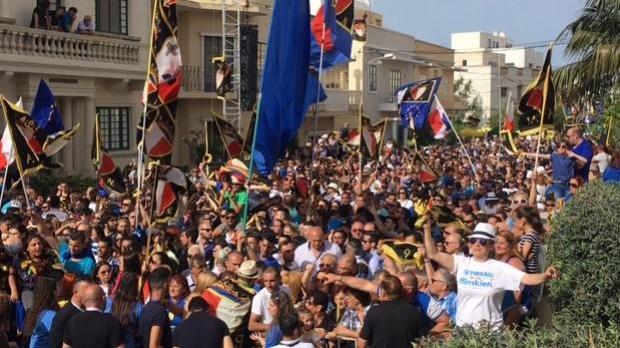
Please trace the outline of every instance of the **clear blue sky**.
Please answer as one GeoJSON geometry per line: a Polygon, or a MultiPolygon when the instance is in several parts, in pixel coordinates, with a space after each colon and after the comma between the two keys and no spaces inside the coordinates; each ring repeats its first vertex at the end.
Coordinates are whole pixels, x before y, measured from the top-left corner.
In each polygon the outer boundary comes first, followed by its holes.
{"type": "MultiPolygon", "coordinates": [[[[450,33],[455,32],[480,31],[490,32],[497,31],[504,31],[514,44],[526,42],[549,40],[556,38],[563,28],[575,18],[583,6],[583,0],[425,0],[371,0],[372,11],[384,14],[384,27],[410,34],[421,39],[449,47],[450,43],[450,33]]],[[[563,56],[561,46],[554,51],[554,66],[564,65],[568,61],[563,56]]]]}

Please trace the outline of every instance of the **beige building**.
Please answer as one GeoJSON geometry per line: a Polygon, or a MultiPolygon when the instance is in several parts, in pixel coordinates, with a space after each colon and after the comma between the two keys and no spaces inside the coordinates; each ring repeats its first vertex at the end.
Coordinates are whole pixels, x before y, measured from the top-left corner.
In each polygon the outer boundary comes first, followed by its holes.
{"type": "Polygon", "coordinates": [[[57,156],[57,161],[62,162],[66,173],[93,173],[90,155],[95,113],[100,113],[104,140],[118,162],[122,165],[135,157],[136,127],[142,108],[140,103],[144,81],[148,44],[149,20],[150,4],[146,1],[112,0],[107,1],[91,0],[52,0],[52,11],[58,5],[78,8],[78,20],[89,14],[97,26],[97,35],[82,35],[30,28],[31,16],[37,0],[0,0],[0,94],[15,102],[21,96],[27,110],[31,109],[40,79],[44,79],[56,95],[67,128],[79,122],[82,126],[72,141],[57,156]]]}
{"type": "MultiPolygon", "coordinates": [[[[151,1],[109,0],[52,0],[52,11],[58,6],[77,7],[79,21],[89,14],[96,25],[96,34],[82,35],[30,28],[31,16],[37,0],[0,0],[0,93],[13,101],[23,98],[26,109],[31,109],[39,80],[44,79],[56,95],[66,127],[80,122],[81,127],[74,139],[57,156],[57,161],[64,163],[64,173],[93,173],[90,155],[95,114],[100,113],[104,141],[118,164],[123,166],[136,157],[136,128],[143,110],[141,99],[146,70],[151,7],[151,1]]],[[[386,118],[392,121],[391,134],[397,137],[399,121],[394,92],[396,87],[411,81],[439,76],[444,76],[439,95],[447,110],[454,108],[453,91],[452,49],[417,40],[413,37],[384,28],[381,14],[369,13],[367,42],[354,41],[352,63],[324,74],[322,78],[329,99],[318,106],[317,133],[321,134],[339,129],[347,122],[354,127],[357,123],[360,101],[364,106],[364,113],[376,121],[386,118]],[[440,58],[415,51],[439,50],[446,53],[440,58]]],[[[231,119],[231,102],[227,101],[226,114],[222,100],[215,95],[215,72],[211,59],[222,55],[225,40],[234,43],[238,34],[234,32],[234,26],[255,26],[257,33],[256,63],[259,85],[274,0],[225,0],[224,5],[221,0],[177,0],[178,34],[184,68],[184,84],[179,96],[173,165],[186,165],[195,159],[203,142],[205,122],[209,120],[212,111],[231,119]]],[[[311,109],[298,138],[301,143],[314,133],[314,117],[311,109]]],[[[241,127],[241,134],[245,135],[251,112],[239,109],[234,122],[241,127]]],[[[367,1],[358,1],[357,19],[367,12],[367,1]]],[[[243,47],[233,45],[226,53],[233,61],[243,47]]],[[[211,137],[217,136],[212,125],[208,130],[211,137]]],[[[212,152],[222,151],[212,147],[212,152]]]]}
{"type": "Polygon", "coordinates": [[[483,114],[481,119],[486,120],[492,115],[496,115],[499,111],[504,112],[509,94],[513,95],[513,100],[518,101],[524,89],[537,75],[543,63],[544,55],[532,48],[518,47],[513,46],[512,41],[502,32],[487,33],[483,32],[467,32],[463,33],[453,33],[451,37],[451,47],[454,51],[455,79],[461,78],[471,81],[473,88],[482,101],[483,114]]]}

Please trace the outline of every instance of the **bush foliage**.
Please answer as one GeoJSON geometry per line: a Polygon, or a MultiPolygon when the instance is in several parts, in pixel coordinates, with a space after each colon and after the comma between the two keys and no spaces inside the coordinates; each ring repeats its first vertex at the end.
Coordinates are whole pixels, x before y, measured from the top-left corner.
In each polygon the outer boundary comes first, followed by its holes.
{"type": "Polygon", "coordinates": [[[600,183],[592,183],[584,187],[578,194],[553,221],[553,233],[550,240],[548,253],[549,261],[558,268],[561,274],[560,279],[549,283],[555,309],[554,317],[558,320],[570,323],[599,323],[606,325],[613,323],[620,323],[620,290],[620,239],[620,185],[607,185],[600,183]]]}
{"type": "Polygon", "coordinates": [[[72,190],[77,190],[84,192],[87,187],[96,187],[96,182],[95,178],[76,175],[62,176],[56,176],[50,171],[42,171],[28,178],[28,183],[30,187],[37,191],[37,193],[42,194],[45,196],[52,195],[56,193],[57,186],[62,182],[66,182],[72,190]]]}
{"type": "Polygon", "coordinates": [[[530,323],[528,327],[521,331],[509,330],[498,332],[494,332],[488,329],[459,329],[454,332],[454,337],[448,341],[432,341],[422,342],[421,346],[435,348],[443,347],[454,348],[519,348],[542,347],[589,347],[603,348],[620,346],[620,336],[619,327],[615,324],[608,327],[594,324],[590,325],[567,325],[557,326],[551,329],[536,329],[534,323],[530,323]]]}

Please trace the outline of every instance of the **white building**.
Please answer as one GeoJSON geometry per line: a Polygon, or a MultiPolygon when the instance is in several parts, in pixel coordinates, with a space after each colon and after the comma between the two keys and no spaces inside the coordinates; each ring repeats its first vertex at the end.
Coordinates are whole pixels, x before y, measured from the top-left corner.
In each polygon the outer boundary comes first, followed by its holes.
{"type": "Polygon", "coordinates": [[[487,119],[499,111],[504,112],[510,90],[514,100],[518,101],[524,89],[537,75],[544,61],[544,57],[542,53],[536,51],[532,48],[520,47],[514,47],[511,40],[502,32],[487,33],[483,32],[464,32],[451,34],[451,47],[454,51],[454,65],[457,70],[454,75],[455,80],[462,78],[472,81],[472,86],[476,93],[481,98],[483,111],[482,119],[487,119]]]}

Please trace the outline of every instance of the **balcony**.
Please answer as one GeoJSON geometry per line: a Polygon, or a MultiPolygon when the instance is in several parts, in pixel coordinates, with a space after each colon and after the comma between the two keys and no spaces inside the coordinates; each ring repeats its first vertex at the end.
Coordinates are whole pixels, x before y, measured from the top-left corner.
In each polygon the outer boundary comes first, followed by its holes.
{"type": "Polygon", "coordinates": [[[341,112],[345,113],[358,111],[360,102],[361,95],[360,91],[356,91],[337,89],[332,89],[326,88],[325,91],[328,99],[319,104],[319,111],[324,112],[334,112],[336,113],[341,112]]]}
{"type": "Polygon", "coordinates": [[[147,45],[140,42],[140,38],[122,37],[114,35],[99,34],[95,35],[82,35],[35,29],[6,24],[0,24],[0,65],[3,70],[15,72],[31,72],[35,70],[43,73],[79,76],[133,79],[144,79],[146,68],[145,62],[147,45]]]}
{"type": "Polygon", "coordinates": [[[398,111],[397,98],[397,96],[392,93],[389,93],[383,92],[379,94],[379,99],[378,110],[381,112],[394,112],[398,111]]]}

